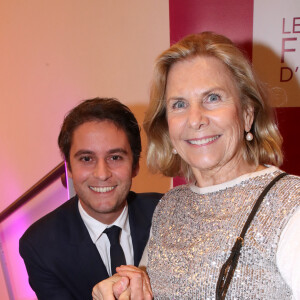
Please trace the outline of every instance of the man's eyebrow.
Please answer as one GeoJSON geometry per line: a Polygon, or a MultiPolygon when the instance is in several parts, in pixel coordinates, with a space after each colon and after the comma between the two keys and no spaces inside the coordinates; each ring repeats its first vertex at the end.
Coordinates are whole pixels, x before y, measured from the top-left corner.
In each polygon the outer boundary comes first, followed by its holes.
{"type": "MultiPolygon", "coordinates": [[[[90,150],[80,149],[82,150],[78,150],[74,155],[74,157],[78,157],[82,155],[93,155],[96,153],[90,150]]],[[[111,149],[106,153],[111,154],[121,153],[127,155],[128,153],[128,151],[123,148],[115,148],[111,149]]]]}
{"type": "Polygon", "coordinates": [[[77,157],[83,155],[89,155],[94,154],[94,152],[89,150],[81,149],[83,150],[78,150],[74,155],[74,157],[77,157]]]}
{"type": "Polygon", "coordinates": [[[124,148],[113,148],[115,149],[110,149],[108,152],[108,154],[120,153],[124,154],[128,154],[128,150],[127,152],[124,148]]]}

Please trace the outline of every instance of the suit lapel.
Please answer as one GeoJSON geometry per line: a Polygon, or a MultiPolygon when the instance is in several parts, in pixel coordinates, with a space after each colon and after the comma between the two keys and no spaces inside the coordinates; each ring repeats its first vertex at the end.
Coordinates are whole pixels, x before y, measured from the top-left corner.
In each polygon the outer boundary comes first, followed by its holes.
{"type": "Polygon", "coordinates": [[[136,198],[136,193],[130,192],[128,196],[128,208],[130,228],[133,246],[134,252],[134,266],[138,266],[142,256],[144,249],[149,237],[149,233],[151,224],[145,220],[143,212],[138,207],[134,205],[134,198],[136,198]]]}

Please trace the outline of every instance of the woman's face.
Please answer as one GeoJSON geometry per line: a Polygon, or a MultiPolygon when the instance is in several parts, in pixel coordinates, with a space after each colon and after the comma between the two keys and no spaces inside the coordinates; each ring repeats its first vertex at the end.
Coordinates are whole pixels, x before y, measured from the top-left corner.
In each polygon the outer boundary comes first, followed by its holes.
{"type": "Polygon", "coordinates": [[[246,163],[243,157],[243,146],[244,132],[250,130],[253,118],[252,109],[242,113],[239,94],[235,81],[226,66],[220,61],[213,57],[199,57],[193,58],[175,63],[170,69],[167,80],[166,95],[167,119],[170,137],[174,147],[182,158],[191,166],[196,179],[207,172],[226,178],[235,178],[246,163]]]}

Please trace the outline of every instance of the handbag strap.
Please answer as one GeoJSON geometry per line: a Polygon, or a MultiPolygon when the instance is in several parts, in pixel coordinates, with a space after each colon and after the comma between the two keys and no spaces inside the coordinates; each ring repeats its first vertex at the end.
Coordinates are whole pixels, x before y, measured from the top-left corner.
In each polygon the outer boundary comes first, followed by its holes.
{"type": "Polygon", "coordinates": [[[240,237],[243,239],[255,215],[263,200],[265,196],[274,184],[278,181],[283,177],[289,174],[285,173],[281,173],[272,180],[266,187],[260,195],[255,204],[243,228],[239,237],[240,237]]]}
{"type": "Polygon", "coordinates": [[[235,269],[237,265],[240,254],[241,249],[244,243],[244,237],[251,223],[263,200],[265,196],[274,184],[282,178],[288,174],[283,172],[277,176],[267,185],[258,198],[255,204],[252,209],[252,210],[247,219],[240,234],[237,238],[235,243],[231,251],[231,254],[224,264],[221,269],[216,288],[216,300],[224,300],[230,283],[233,277],[235,269]]]}

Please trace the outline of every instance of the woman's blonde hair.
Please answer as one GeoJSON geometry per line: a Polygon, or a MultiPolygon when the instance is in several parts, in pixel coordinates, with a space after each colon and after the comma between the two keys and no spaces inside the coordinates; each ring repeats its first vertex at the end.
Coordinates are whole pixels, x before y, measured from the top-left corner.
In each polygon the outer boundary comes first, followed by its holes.
{"type": "Polygon", "coordinates": [[[256,164],[268,164],[280,166],[282,162],[282,153],[281,151],[282,139],[275,120],[274,112],[269,102],[269,97],[266,88],[256,77],[249,62],[242,52],[227,37],[211,32],[204,32],[199,34],[193,34],[186,37],[181,40],[162,53],[156,60],[150,94],[150,103],[144,121],[144,128],[148,137],[147,163],[150,169],[154,172],[160,172],[166,176],[183,176],[188,180],[194,179],[190,166],[177,155],[172,154],[172,144],[170,140],[166,115],[166,105],[165,96],[168,73],[172,65],[179,61],[190,59],[197,56],[207,56],[214,57],[222,61],[232,74],[236,82],[239,91],[242,110],[248,109],[250,107],[254,107],[254,119],[251,130],[254,137],[252,141],[245,141],[244,150],[244,157],[248,162],[256,164]]]}

